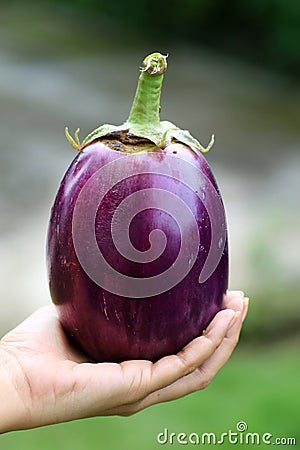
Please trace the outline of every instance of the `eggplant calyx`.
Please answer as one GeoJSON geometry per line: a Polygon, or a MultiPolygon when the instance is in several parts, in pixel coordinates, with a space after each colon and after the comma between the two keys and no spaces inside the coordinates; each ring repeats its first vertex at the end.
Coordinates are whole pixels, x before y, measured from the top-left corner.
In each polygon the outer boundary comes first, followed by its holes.
{"type": "Polygon", "coordinates": [[[79,136],[80,128],[77,128],[75,132],[75,139],[71,136],[69,132],[68,127],[65,127],[65,135],[67,139],[71,145],[75,150],[81,151],[82,149],[82,144],[80,143],[79,136]]]}
{"type": "Polygon", "coordinates": [[[141,129],[126,122],[123,125],[117,126],[110,124],[105,124],[95,130],[91,133],[80,143],[78,135],[80,129],[78,128],[75,133],[75,140],[70,134],[67,127],[65,129],[65,133],[68,140],[74,149],[78,151],[82,151],[87,146],[94,142],[103,138],[109,138],[117,132],[126,132],[128,136],[144,138],[155,144],[158,147],[163,149],[174,142],[178,142],[184,144],[190,148],[196,153],[200,152],[205,153],[210,150],[214,143],[214,135],[212,135],[207,147],[202,146],[200,142],[192,136],[188,130],[183,130],[177,127],[173,124],[164,120],[161,124],[160,129],[141,129]]]}

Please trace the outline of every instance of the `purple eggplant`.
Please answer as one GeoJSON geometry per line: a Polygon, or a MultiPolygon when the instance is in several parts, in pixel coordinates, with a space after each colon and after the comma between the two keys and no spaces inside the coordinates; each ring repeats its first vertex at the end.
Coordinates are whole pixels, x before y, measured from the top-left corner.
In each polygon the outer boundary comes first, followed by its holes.
{"type": "Polygon", "coordinates": [[[81,144],[76,131],[75,140],[66,132],[69,141],[79,152],[68,169],[62,181],[52,208],[47,241],[47,258],[51,297],[58,310],[60,320],[68,336],[95,361],[119,361],[131,359],[148,359],[153,360],[178,351],[191,340],[201,334],[213,317],[222,307],[223,298],[228,285],[228,242],[224,206],[215,178],[202,153],[210,149],[213,139],[206,149],[185,130],[181,130],[170,122],[161,122],[159,116],[161,85],[167,65],[165,56],[155,52],[144,59],[135,97],[128,120],[122,126],[104,125],[95,130],[81,144]]]}

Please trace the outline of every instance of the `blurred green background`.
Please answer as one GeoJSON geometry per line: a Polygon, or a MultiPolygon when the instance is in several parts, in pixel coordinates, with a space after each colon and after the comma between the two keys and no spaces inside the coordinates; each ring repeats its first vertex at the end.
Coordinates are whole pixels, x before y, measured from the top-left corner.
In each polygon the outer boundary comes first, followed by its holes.
{"type": "MultiPolygon", "coordinates": [[[[50,207],[62,176],[75,154],[64,138],[65,124],[73,131],[80,125],[82,137],[101,123],[122,123],[127,117],[134,92],[140,63],[144,56],[155,50],[169,54],[169,64],[162,95],[162,117],[188,129],[205,145],[213,131],[216,135],[216,144],[207,157],[221,188],[227,212],[230,241],[230,287],[244,290],[251,300],[249,315],[238,347],[230,361],[206,390],[169,404],[159,405],[130,418],[98,418],[0,436],[0,448],[4,450],[31,449],[149,449],[160,448],[155,437],[166,428],[171,432],[199,433],[235,431],[237,422],[245,420],[251,432],[272,433],[274,437],[297,437],[300,449],[300,232],[300,2],[291,0],[191,0],[167,2],[139,0],[105,2],[93,0],[32,1],[0,2],[0,301],[1,305],[0,330],[2,335],[36,308],[50,301],[47,287],[44,244],[50,207]]],[[[171,448],[183,447],[174,443],[171,448]]]]}

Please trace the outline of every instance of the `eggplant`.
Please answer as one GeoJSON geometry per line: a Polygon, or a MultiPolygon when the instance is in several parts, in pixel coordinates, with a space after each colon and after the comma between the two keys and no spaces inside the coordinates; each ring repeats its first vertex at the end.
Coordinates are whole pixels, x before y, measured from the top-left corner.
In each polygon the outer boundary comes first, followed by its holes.
{"type": "Polygon", "coordinates": [[[131,359],[148,359],[154,361],[166,355],[176,353],[191,340],[202,333],[216,313],[222,308],[223,298],[228,286],[228,240],[224,204],[214,176],[203,154],[213,145],[213,137],[206,149],[186,130],[182,130],[170,122],[160,121],[160,98],[162,83],[167,66],[167,57],[159,53],[153,53],[144,59],[133,104],[127,121],[119,126],[105,124],[92,132],[80,143],[77,129],[74,140],[66,128],[66,136],[78,153],[63,178],[51,211],[47,240],[47,260],[50,292],[64,329],[72,341],[94,361],[121,361],[131,359]]]}

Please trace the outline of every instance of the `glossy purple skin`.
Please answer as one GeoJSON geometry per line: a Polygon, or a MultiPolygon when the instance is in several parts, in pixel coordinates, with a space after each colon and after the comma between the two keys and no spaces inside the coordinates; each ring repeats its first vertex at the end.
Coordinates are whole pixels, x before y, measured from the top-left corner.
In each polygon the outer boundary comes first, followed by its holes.
{"type": "MultiPolygon", "coordinates": [[[[149,232],[156,227],[162,229],[167,237],[167,246],[163,254],[156,260],[146,264],[142,264],[129,261],[118,254],[110,237],[111,216],[119,202],[131,193],[141,189],[154,186],[173,192],[182,198],[192,211],[197,221],[202,243],[195,264],[185,278],[178,284],[167,292],[148,298],[125,298],[106,291],[92,281],[82,268],[77,258],[72,237],[72,219],[74,207],[79,194],[84,185],[95,172],[109,162],[125,155],[120,152],[111,149],[100,142],[94,142],[77,155],[64,176],[52,209],[48,232],[47,251],[50,290],[53,301],[57,307],[62,324],[69,337],[87,354],[95,361],[119,361],[131,359],[145,359],[156,360],[161,357],[178,351],[191,340],[202,333],[216,313],[222,308],[223,296],[228,286],[228,259],[227,236],[224,250],[217,268],[207,281],[199,285],[198,277],[208,252],[211,238],[210,221],[204,205],[191,190],[172,178],[154,174],[141,177],[135,176],[118,185],[112,197],[107,194],[97,212],[95,227],[97,242],[110,264],[129,276],[142,277],[149,277],[161,272],[169,267],[175,259],[180,247],[180,235],[178,227],[171,217],[155,209],[149,209],[136,216],[130,227],[130,237],[133,245],[144,252],[149,246],[149,232]]],[[[205,174],[219,192],[213,175],[204,157],[196,154],[186,146],[176,144],[176,151],[180,157],[193,164],[205,174]]],[[[170,145],[163,150],[157,149],[157,159],[172,154],[175,145],[170,145]]],[[[154,154],[144,153],[150,172],[154,154]]],[[[82,216],[82,228],[84,237],[85,218],[82,216]]]]}

